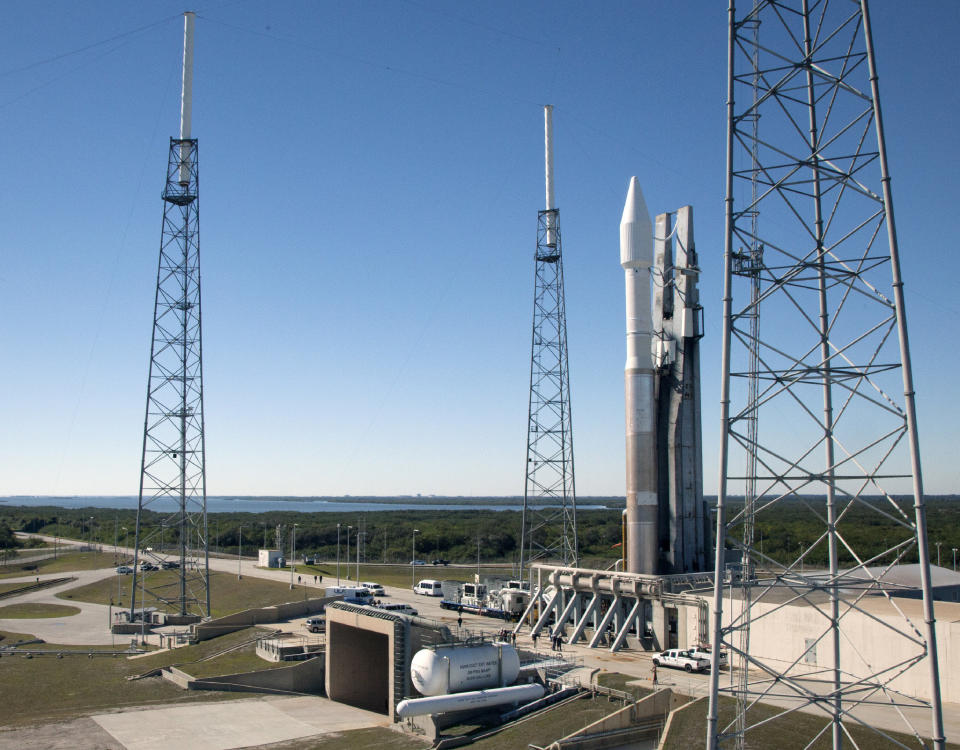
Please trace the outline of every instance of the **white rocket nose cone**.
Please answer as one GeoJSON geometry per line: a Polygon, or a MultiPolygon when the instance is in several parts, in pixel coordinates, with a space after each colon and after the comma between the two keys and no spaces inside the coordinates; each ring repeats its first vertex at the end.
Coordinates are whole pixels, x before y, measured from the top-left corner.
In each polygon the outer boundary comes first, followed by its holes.
{"type": "Polygon", "coordinates": [[[653,258],[652,224],[638,180],[635,176],[631,178],[620,224],[620,243],[621,265],[625,268],[634,268],[651,267],[653,258]]]}

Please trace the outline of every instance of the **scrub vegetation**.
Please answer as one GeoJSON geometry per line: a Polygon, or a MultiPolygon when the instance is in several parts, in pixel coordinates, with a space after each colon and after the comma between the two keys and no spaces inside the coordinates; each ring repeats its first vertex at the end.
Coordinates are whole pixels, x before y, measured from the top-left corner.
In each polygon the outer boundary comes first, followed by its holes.
{"type": "MultiPolygon", "coordinates": [[[[482,563],[517,563],[522,514],[515,510],[493,510],[487,507],[455,511],[431,509],[432,502],[487,505],[517,501],[503,498],[442,498],[416,499],[424,508],[416,510],[392,510],[388,498],[350,498],[356,502],[377,502],[383,509],[375,512],[302,513],[290,510],[255,513],[209,513],[209,538],[212,552],[236,555],[242,526],[243,553],[248,557],[259,547],[274,547],[278,525],[285,552],[289,553],[293,523],[297,523],[296,548],[298,560],[305,555],[327,561],[336,560],[339,522],[341,556],[345,560],[348,528],[353,556],[358,525],[365,524],[363,561],[398,564],[411,562],[413,532],[416,528],[416,557],[429,563],[438,558],[461,564],[476,563],[478,552],[482,563]]],[[[0,551],[17,539],[3,529],[89,541],[107,548],[117,542],[121,547],[133,545],[136,511],[95,508],[73,509],[5,505],[0,508],[0,551]]],[[[764,554],[784,563],[795,558],[799,544],[806,548],[819,538],[804,500],[787,500],[762,513],[756,521],[755,539],[762,540],[764,554]]],[[[578,509],[578,537],[584,566],[604,567],[619,556],[622,498],[580,498],[578,505],[605,505],[608,509],[578,509]]],[[[865,558],[882,552],[904,529],[867,508],[854,506],[842,521],[842,530],[865,558]]],[[[949,548],[960,545],[960,494],[927,498],[927,519],[931,550],[935,541],[941,541],[949,548]]],[[[805,561],[813,566],[826,563],[825,545],[811,549],[805,561]]],[[[171,550],[176,546],[176,528],[165,528],[165,542],[171,550]]],[[[161,514],[144,512],[145,524],[160,527],[161,514]]],[[[916,562],[916,550],[909,550],[901,562],[916,562]]],[[[822,501],[811,497],[805,501],[815,507],[822,501]]],[[[865,502],[883,504],[884,500],[865,498],[865,502]]],[[[411,498],[396,498],[409,504],[411,498]]]]}

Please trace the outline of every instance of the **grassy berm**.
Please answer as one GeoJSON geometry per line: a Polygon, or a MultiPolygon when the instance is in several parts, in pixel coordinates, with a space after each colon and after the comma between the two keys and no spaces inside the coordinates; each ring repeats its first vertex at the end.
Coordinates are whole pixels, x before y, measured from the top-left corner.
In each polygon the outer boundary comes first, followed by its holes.
{"type": "MultiPolygon", "coordinates": [[[[316,588],[297,587],[291,591],[288,584],[247,576],[239,580],[235,574],[211,572],[210,581],[212,617],[217,617],[254,607],[270,606],[309,597],[322,596],[322,591],[316,588]]],[[[63,592],[57,597],[64,600],[86,602],[123,607],[130,604],[130,591],[133,576],[114,575],[99,581],[63,592]]],[[[162,570],[151,573],[146,583],[147,591],[146,606],[157,606],[172,612],[170,607],[164,607],[150,596],[150,588],[175,597],[178,583],[178,572],[174,570],[162,570]]],[[[140,587],[138,582],[137,606],[140,607],[140,587]]]]}
{"type": "MultiPolygon", "coordinates": [[[[203,658],[250,640],[263,630],[250,628],[195,645],[132,659],[121,656],[87,656],[87,652],[106,650],[103,646],[62,646],[55,644],[35,644],[28,648],[64,653],[63,659],[56,656],[3,656],[0,662],[3,678],[3,699],[0,703],[0,726],[19,726],[67,719],[122,707],[158,704],[175,704],[248,698],[250,694],[207,691],[185,691],[158,676],[128,681],[129,676],[142,674],[159,667],[175,665],[191,674],[196,671],[204,676],[227,674],[256,667],[267,668],[278,666],[253,656],[250,650],[229,653],[210,661],[198,662],[203,658]]],[[[30,639],[31,635],[0,631],[0,643],[5,644],[30,639]]]]}
{"type": "MultiPolygon", "coordinates": [[[[90,570],[114,567],[116,558],[113,553],[89,552],[69,552],[30,563],[18,563],[11,561],[4,565],[0,566],[0,579],[35,575],[59,573],[82,570],[90,570]]],[[[38,550],[39,554],[45,550],[38,550]]]]}
{"type": "MultiPolygon", "coordinates": [[[[809,740],[824,728],[827,720],[823,717],[801,712],[794,713],[747,732],[746,750],[768,750],[773,747],[779,750],[830,750],[832,743],[829,728],[811,745],[809,740]]],[[[663,746],[663,750],[688,750],[695,747],[703,747],[705,741],[707,700],[702,698],[675,714],[663,746]]],[[[897,744],[868,729],[847,721],[846,725],[858,747],[873,750],[895,750],[902,747],[918,747],[916,738],[902,733],[886,732],[901,744],[897,744]]],[[[748,723],[753,724],[780,713],[784,710],[764,704],[757,704],[747,712],[748,723]]],[[[726,697],[720,697],[718,720],[720,727],[727,726],[734,719],[735,701],[726,697]]],[[[947,743],[948,750],[960,750],[960,745],[947,743]]]]}

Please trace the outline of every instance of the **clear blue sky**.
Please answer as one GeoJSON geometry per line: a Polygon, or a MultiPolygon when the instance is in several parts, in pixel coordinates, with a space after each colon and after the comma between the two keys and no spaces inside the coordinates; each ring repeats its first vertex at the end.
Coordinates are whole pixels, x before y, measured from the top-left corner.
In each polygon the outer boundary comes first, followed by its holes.
{"type": "MultiPolygon", "coordinates": [[[[702,373],[707,492],[715,491],[718,418],[726,20],[724,2],[348,2],[209,2],[197,7],[194,132],[199,139],[208,487],[210,494],[522,494],[536,217],[543,200],[542,104],[554,103],[556,190],[563,232],[578,495],[623,494],[623,281],[618,259],[618,224],[629,176],[638,175],[652,213],[693,204],[707,324],[702,373]]],[[[0,494],[136,494],[168,137],[177,135],[183,3],[33,2],[5,6],[6,39],[0,53],[0,121],[5,132],[0,229],[0,352],[0,494]]],[[[931,493],[958,491],[956,372],[960,363],[957,235],[960,2],[875,2],[872,10],[910,319],[926,485],[931,493]]]]}

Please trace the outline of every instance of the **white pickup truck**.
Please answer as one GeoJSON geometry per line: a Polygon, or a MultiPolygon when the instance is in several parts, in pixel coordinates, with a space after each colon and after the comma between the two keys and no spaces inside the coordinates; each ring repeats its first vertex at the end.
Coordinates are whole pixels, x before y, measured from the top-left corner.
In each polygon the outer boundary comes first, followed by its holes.
{"type": "Polygon", "coordinates": [[[671,649],[660,653],[654,657],[652,661],[655,666],[663,666],[681,669],[681,668],[688,672],[698,671],[699,672],[709,670],[710,664],[710,660],[700,657],[692,656],[688,650],[671,649]]]}
{"type": "MultiPolygon", "coordinates": [[[[710,661],[711,657],[711,646],[698,646],[690,649],[689,653],[691,657],[703,658],[710,661]]],[[[719,667],[724,668],[728,667],[729,663],[728,655],[726,651],[720,649],[719,656],[719,667]]]]}

